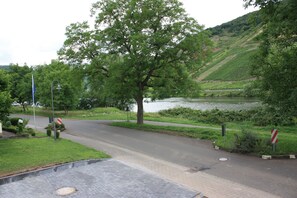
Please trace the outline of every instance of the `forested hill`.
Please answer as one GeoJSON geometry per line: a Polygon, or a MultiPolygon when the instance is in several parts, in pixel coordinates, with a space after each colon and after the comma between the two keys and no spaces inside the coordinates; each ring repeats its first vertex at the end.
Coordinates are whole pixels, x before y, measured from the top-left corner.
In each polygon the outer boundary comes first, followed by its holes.
{"type": "Polygon", "coordinates": [[[7,65],[0,65],[0,69],[7,70],[9,70],[9,67],[11,66],[7,65]]]}
{"type": "Polygon", "coordinates": [[[210,86],[214,89],[241,89],[252,80],[252,76],[250,74],[251,57],[256,53],[260,42],[256,39],[261,31],[261,22],[258,10],[257,11],[245,15],[224,24],[208,29],[211,33],[211,37],[214,43],[214,53],[210,61],[200,69],[198,80],[202,84],[202,88],[208,89],[210,86]],[[203,87],[204,83],[208,86],[203,87]]]}
{"type": "Polygon", "coordinates": [[[226,35],[226,33],[231,35],[234,36],[239,36],[247,32],[255,30],[255,28],[258,28],[261,24],[261,20],[259,16],[259,12],[257,11],[255,11],[237,18],[231,21],[208,29],[209,30],[211,31],[213,37],[214,36],[221,36],[226,35]]]}

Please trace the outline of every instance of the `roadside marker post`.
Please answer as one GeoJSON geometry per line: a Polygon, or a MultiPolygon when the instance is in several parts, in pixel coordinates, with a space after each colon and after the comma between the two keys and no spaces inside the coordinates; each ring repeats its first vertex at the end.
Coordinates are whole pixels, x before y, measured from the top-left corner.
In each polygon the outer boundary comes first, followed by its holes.
{"type": "Polygon", "coordinates": [[[278,130],[276,129],[272,129],[271,134],[271,140],[273,152],[275,152],[276,148],[276,144],[278,143],[278,130]]]}
{"type": "Polygon", "coordinates": [[[61,118],[57,118],[57,122],[60,126],[62,123],[62,119],[61,118]]]}

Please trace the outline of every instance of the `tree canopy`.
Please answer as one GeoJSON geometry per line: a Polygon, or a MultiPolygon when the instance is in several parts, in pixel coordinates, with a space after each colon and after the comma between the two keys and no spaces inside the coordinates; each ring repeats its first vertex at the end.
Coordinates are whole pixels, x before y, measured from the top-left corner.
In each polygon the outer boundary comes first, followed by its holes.
{"type": "Polygon", "coordinates": [[[9,90],[9,80],[10,80],[9,76],[5,71],[0,69],[0,121],[1,121],[5,120],[6,116],[10,115],[9,114],[9,110],[11,106],[12,101],[11,96],[9,90]]]}
{"type": "Polygon", "coordinates": [[[33,69],[29,67],[26,65],[22,66],[16,65],[11,65],[9,69],[9,73],[11,77],[11,87],[10,91],[13,99],[22,105],[25,112],[26,108],[26,105],[32,101],[32,89],[31,91],[32,85],[32,75],[33,69]]]}
{"type": "Polygon", "coordinates": [[[67,114],[68,110],[76,108],[79,101],[79,98],[81,94],[82,88],[82,75],[80,71],[71,69],[69,66],[57,61],[52,61],[51,64],[38,66],[34,71],[35,75],[36,95],[37,95],[38,101],[46,107],[51,107],[51,85],[53,85],[54,105],[56,109],[64,110],[67,114]],[[59,83],[62,89],[56,90],[59,83]]]}
{"type": "Polygon", "coordinates": [[[295,116],[297,115],[297,77],[296,79],[297,71],[297,28],[296,24],[297,18],[297,0],[243,0],[246,2],[246,6],[260,6],[261,10],[260,10],[265,24],[263,32],[260,38],[262,42],[259,52],[255,59],[253,66],[253,74],[257,76],[260,82],[260,87],[262,94],[262,98],[264,102],[276,108],[281,114],[295,116]]]}
{"type": "Polygon", "coordinates": [[[80,65],[83,63],[88,63],[92,69],[94,78],[100,78],[104,79],[104,92],[114,97],[133,99],[137,102],[138,109],[137,116],[137,123],[143,124],[143,98],[149,95],[153,98],[167,97],[174,94],[188,93],[193,92],[195,87],[192,77],[200,63],[206,58],[210,50],[210,41],[207,33],[194,19],[189,17],[178,0],[102,0],[93,4],[91,13],[95,18],[94,29],[90,28],[87,22],[72,24],[66,29],[66,34],[67,38],[62,49],[59,52],[60,57],[74,66],[80,65]]]}

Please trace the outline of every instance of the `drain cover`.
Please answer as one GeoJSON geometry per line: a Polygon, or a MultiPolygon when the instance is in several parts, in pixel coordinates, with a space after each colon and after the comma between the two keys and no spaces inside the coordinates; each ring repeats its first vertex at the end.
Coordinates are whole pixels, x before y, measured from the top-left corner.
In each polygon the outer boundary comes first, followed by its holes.
{"type": "Polygon", "coordinates": [[[229,159],[225,158],[219,158],[219,161],[227,161],[229,159]]]}
{"type": "Polygon", "coordinates": [[[76,188],[72,187],[62,187],[64,188],[59,188],[61,189],[56,190],[56,194],[60,196],[64,196],[72,194],[76,192],[78,190],[76,188]]]}

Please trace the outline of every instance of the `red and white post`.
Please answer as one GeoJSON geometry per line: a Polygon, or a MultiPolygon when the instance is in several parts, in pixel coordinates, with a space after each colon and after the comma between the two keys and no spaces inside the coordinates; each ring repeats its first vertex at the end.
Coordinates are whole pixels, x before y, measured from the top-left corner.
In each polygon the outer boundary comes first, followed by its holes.
{"type": "Polygon", "coordinates": [[[273,151],[274,153],[276,149],[276,145],[278,142],[278,130],[276,129],[272,129],[271,134],[271,140],[273,151]]]}

